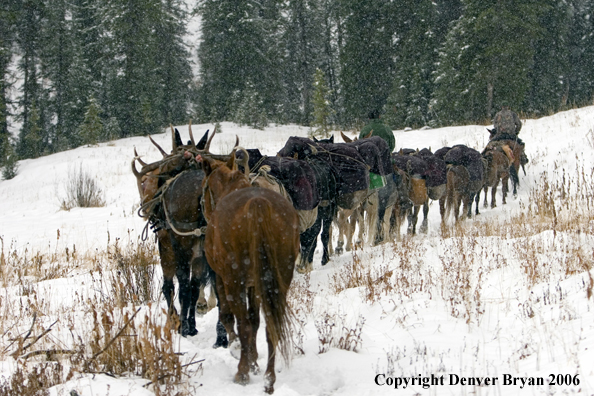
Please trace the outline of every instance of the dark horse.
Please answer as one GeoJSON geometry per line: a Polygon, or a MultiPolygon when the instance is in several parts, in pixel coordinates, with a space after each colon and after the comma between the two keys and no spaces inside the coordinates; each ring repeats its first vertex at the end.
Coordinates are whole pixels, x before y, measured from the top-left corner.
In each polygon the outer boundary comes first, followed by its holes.
{"type": "Polygon", "coordinates": [[[268,345],[268,360],[265,375],[265,391],[270,394],[274,392],[275,374],[275,359],[277,346],[285,358],[289,358],[291,334],[290,309],[287,302],[287,293],[293,277],[295,262],[299,252],[299,222],[297,213],[289,201],[274,191],[252,186],[246,174],[236,169],[234,154],[227,163],[203,157],[203,162],[206,178],[203,183],[204,213],[208,221],[205,245],[206,256],[216,274],[216,283],[220,300],[220,319],[228,332],[231,342],[237,339],[234,327],[236,321],[241,350],[241,355],[234,381],[246,385],[249,381],[249,372],[258,373],[256,339],[262,309],[266,324],[266,337],[268,345]]]}
{"type": "MultiPolygon", "coordinates": [[[[141,202],[140,215],[146,219],[156,234],[163,273],[163,283],[162,290],[171,316],[177,313],[173,303],[173,296],[175,291],[173,277],[177,277],[179,286],[180,322],[179,332],[184,336],[197,334],[195,317],[196,305],[200,292],[209,282],[214,284],[214,274],[207,263],[204,253],[204,233],[206,224],[200,208],[201,186],[205,174],[197,164],[188,162],[189,155],[184,155],[184,151],[191,145],[182,146],[179,134],[176,129],[172,134],[173,153],[169,155],[151,139],[163,155],[163,159],[149,165],[140,161],[144,167],[138,172],[133,161],[132,169],[137,179],[141,202]]],[[[202,152],[209,152],[208,130],[198,144],[194,144],[193,135],[191,142],[192,147],[202,152]]],[[[214,347],[227,345],[226,333],[220,322],[217,326],[217,339],[214,347]]]]}

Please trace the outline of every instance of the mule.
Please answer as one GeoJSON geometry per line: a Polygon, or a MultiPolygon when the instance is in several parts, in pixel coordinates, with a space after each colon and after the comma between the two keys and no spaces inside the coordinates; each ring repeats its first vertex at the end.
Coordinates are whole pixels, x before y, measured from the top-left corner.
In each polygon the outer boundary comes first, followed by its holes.
{"type": "Polygon", "coordinates": [[[206,231],[205,250],[208,261],[215,272],[220,304],[220,319],[227,331],[231,342],[240,341],[241,355],[234,381],[244,385],[249,383],[249,373],[258,374],[256,337],[259,326],[261,308],[266,324],[266,336],[268,347],[268,357],[265,375],[265,391],[270,394],[274,393],[275,373],[275,359],[277,348],[287,360],[290,354],[291,334],[291,315],[287,300],[288,289],[292,280],[295,263],[299,250],[299,222],[297,213],[290,202],[275,192],[267,189],[252,187],[245,173],[237,170],[234,154],[227,163],[201,157],[206,177],[203,183],[203,206],[208,225],[206,231]],[[238,334],[234,333],[236,321],[238,334]]]}
{"type": "Polygon", "coordinates": [[[512,151],[507,145],[501,146],[487,145],[482,154],[487,161],[484,183],[484,201],[483,206],[488,208],[488,189],[491,188],[491,208],[496,208],[496,194],[500,179],[502,183],[502,204],[506,204],[506,200],[508,191],[508,180],[510,176],[509,170],[511,161],[510,162],[509,154],[506,150],[512,151]]]}
{"type": "MultiPolygon", "coordinates": [[[[137,153],[132,165],[133,172],[137,178],[138,187],[141,198],[140,215],[148,220],[147,228],[149,224],[156,234],[163,273],[162,291],[167,303],[169,314],[178,317],[180,323],[179,330],[183,337],[197,334],[195,317],[197,302],[202,295],[206,285],[214,283],[214,274],[204,258],[203,248],[204,238],[201,228],[205,230],[205,222],[200,210],[199,203],[202,191],[200,187],[205,173],[188,163],[188,157],[178,151],[181,140],[178,131],[172,129],[173,154],[168,154],[150,138],[165,158],[152,164],[144,164],[140,172],[136,170],[135,163],[138,158],[137,153]],[[173,300],[175,289],[173,280],[174,276],[178,279],[180,314],[175,308],[173,300]]],[[[217,337],[214,347],[227,346],[226,334],[220,322],[217,326],[217,337]]],[[[188,143],[203,153],[208,149],[212,136],[208,140],[208,130],[198,144],[188,143]]],[[[194,141],[190,126],[191,143],[194,141]]],[[[211,297],[215,295],[214,288],[211,297]]],[[[206,300],[201,305],[207,305],[206,300]]]]}

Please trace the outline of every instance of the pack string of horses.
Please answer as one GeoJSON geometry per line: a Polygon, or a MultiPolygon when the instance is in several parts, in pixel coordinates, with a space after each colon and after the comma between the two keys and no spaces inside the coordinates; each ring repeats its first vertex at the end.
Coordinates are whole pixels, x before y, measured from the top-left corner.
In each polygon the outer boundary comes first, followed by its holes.
{"type": "Polygon", "coordinates": [[[150,228],[156,237],[163,274],[162,292],[166,300],[170,315],[179,319],[179,332],[184,336],[196,335],[196,315],[216,305],[220,309],[214,348],[235,346],[241,351],[235,382],[247,385],[250,374],[258,374],[256,339],[261,310],[265,321],[268,357],[265,375],[265,392],[274,393],[276,351],[289,360],[291,349],[292,312],[286,298],[295,271],[303,273],[313,270],[313,259],[319,234],[322,244],[322,265],[327,264],[331,256],[353,249],[356,245],[367,246],[400,239],[400,227],[407,218],[407,234],[415,234],[419,212],[423,207],[423,219],[419,231],[427,232],[430,201],[438,201],[442,227],[472,215],[472,203],[476,202],[475,214],[479,214],[480,191],[484,190],[484,207],[488,206],[487,191],[491,188],[491,208],[495,207],[497,186],[502,183],[502,204],[506,203],[509,178],[515,195],[519,184],[519,170],[527,161],[524,151],[525,145],[517,136],[494,135],[482,152],[463,145],[441,148],[433,153],[430,149],[402,149],[392,153],[385,140],[370,133],[362,139],[351,139],[342,133],[344,143],[334,143],[334,137],[325,140],[291,137],[275,156],[265,156],[257,149],[239,148],[239,138],[230,154],[212,154],[209,148],[216,131],[209,135],[208,129],[197,143],[189,124],[190,140],[184,145],[177,129],[171,128],[172,150],[168,153],[149,137],[164,158],[152,163],[145,163],[135,150],[132,165],[140,197],[139,215],[148,221],[142,237],[148,238],[150,228]],[[174,277],[177,278],[179,313],[174,304],[174,277]],[[333,223],[338,232],[335,249],[332,242],[333,223]],[[204,290],[209,284],[213,287],[208,302],[204,290]],[[359,235],[353,243],[355,230],[359,235]]]}

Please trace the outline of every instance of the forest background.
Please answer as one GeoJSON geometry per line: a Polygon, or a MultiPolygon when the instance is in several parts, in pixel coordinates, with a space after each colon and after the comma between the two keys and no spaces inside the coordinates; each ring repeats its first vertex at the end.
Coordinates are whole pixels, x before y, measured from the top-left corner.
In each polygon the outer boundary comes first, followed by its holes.
{"type": "Polygon", "coordinates": [[[229,121],[261,129],[269,123],[312,126],[312,133],[323,133],[332,127],[352,130],[366,122],[368,112],[379,109],[385,122],[395,129],[487,123],[503,104],[528,117],[537,117],[593,103],[594,61],[594,0],[146,0],[3,0],[0,4],[0,161],[5,179],[12,175],[16,160],[36,157],[106,140],[161,132],[168,124],[215,123],[229,121]],[[188,22],[200,20],[199,43],[188,43],[188,22]]]}

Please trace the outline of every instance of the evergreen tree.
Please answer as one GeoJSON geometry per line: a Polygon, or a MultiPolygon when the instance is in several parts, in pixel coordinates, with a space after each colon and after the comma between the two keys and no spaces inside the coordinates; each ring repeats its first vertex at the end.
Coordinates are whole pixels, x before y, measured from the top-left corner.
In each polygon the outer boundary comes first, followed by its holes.
{"type": "Polygon", "coordinates": [[[330,91],[324,77],[322,70],[318,68],[315,73],[314,79],[313,108],[313,118],[314,120],[313,125],[319,128],[315,130],[315,134],[327,137],[329,130],[329,119],[332,113],[331,107],[328,99],[330,91]]]}
{"type": "Polygon", "coordinates": [[[154,28],[159,14],[161,4],[159,0],[132,0],[124,2],[117,0],[104,0],[101,17],[110,38],[106,43],[105,56],[107,60],[104,70],[107,100],[106,101],[108,114],[117,118],[124,136],[141,135],[157,132],[164,122],[158,111],[160,106],[159,83],[156,73],[157,68],[154,45],[156,41],[154,28]]]}
{"type": "Polygon", "coordinates": [[[393,128],[416,127],[428,125],[431,116],[429,112],[429,102],[433,91],[432,76],[437,53],[437,39],[434,29],[436,25],[436,9],[434,3],[429,0],[399,1],[397,37],[395,76],[392,91],[387,101],[386,110],[384,121],[393,128]]]}
{"type": "Polygon", "coordinates": [[[84,120],[79,129],[79,135],[81,136],[83,144],[88,144],[93,145],[97,144],[104,135],[104,127],[100,115],[102,111],[97,101],[94,97],[90,97],[84,120]]]}
{"type": "Polygon", "coordinates": [[[531,88],[531,81],[529,73],[533,64],[534,52],[533,42],[541,36],[542,30],[538,24],[545,7],[537,0],[518,2],[511,0],[464,0],[465,10],[463,16],[457,20],[450,31],[440,54],[433,105],[442,123],[479,122],[491,118],[501,105],[507,105],[517,110],[522,110],[522,106],[531,88]]]}
{"type": "Polygon", "coordinates": [[[162,0],[155,27],[155,56],[157,68],[157,73],[156,77],[159,82],[158,94],[160,107],[158,112],[164,124],[171,124],[186,123],[188,119],[188,106],[190,99],[190,84],[192,76],[188,53],[183,38],[186,33],[187,15],[183,8],[183,3],[179,0],[162,0]]]}
{"type": "Polygon", "coordinates": [[[9,68],[13,53],[14,33],[14,29],[16,17],[16,2],[7,0],[2,2],[0,6],[0,166],[4,163],[9,136],[8,126],[9,108],[9,103],[8,90],[10,87],[10,73],[9,68]]]}
{"type": "Polygon", "coordinates": [[[19,157],[26,158],[37,158],[43,154],[43,142],[42,129],[40,126],[40,116],[35,101],[33,101],[30,109],[28,121],[26,125],[21,132],[18,149],[20,153],[19,157]]]}
{"type": "Polygon", "coordinates": [[[591,66],[594,62],[594,18],[592,17],[594,12],[594,0],[574,0],[570,2],[571,4],[571,22],[568,34],[569,60],[569,66],[567,75],[569,86],[568,92],[569,94],[568,100],[570,104],[577,105],[589,105],[593,103],[594,97],[594,71],[591,66]]]}
{"type": "Polygon", "coordinates": [[[198,89],[197,110],[199,118],[205,121],[215,121],[229,119],[235,115],[237,109],[251,94],[252,87],[260,94],[259,105],[267,115],[278,116],[282,89],[280,83],[280,55],[278,35],[279,5],[277,0],[270,0],[261,2],[226,0],[203,0],[199,2],[198,11],[202,18],[202,38],[198,54],[200,66],[200,85],[198,89]]]}
{"type": "Polygon", "coordinates": [[[4,179],[7,180],[14,178],[18,174],[18,169],[17,156],[13,146],[9,140],[10,139],[6,139],[1,142],[3,146],[0,151],[3,153],[3,157],[1,158],[0,165],[3,165],[2,174],[4,179]]]}
{"type": "Polygon", "coordinates": [[[286,49],[283,65],[285,92],[286,90],[286,100],[284,108],[284,112],[288,122],[294,122],[305,125],[310,124],[313,107],[312,100],[313,77],[320,64],[324,44],[322,32],[323,24],[321,19],[322,13],[318,0],[289,0],[286,5],[282,42],[286,49]]]}
{"type": "Polygon", "coordinates": [[[570,53],[569,36],[571,20],[571,7],[566,1],[554,0],[542,0],[543,13],[539,19],[539,24],[543,29],[538,39],[533,42],[534,50],[534,62],[529,74],[531,81],[531,86],[523,107],[528,113],[542,116],[557,111],[567,104],[569,97],[569,62],[570,53]]]}
{"type": "Polygon", "coordinates": [[[393,56],[394,51],[392,43],[395,15],[394,3],[381,1],[351,0],[343,0],[342,12],[344,17],[343,39],[344,43],[340,53],[341,73],[341,80],[346,114],[351,114],[352,121],[365,119],[371,111],[378,111],[383,108],[392,88],[394,67],[393,56]]]}
{"type": "Polygon", "coordinates": [[[40,50],[42,43],[40,35],[42,28],[42,22],[45,12],[45,8],[42,0],[24,0],[18,9],[16,34],[17,42],[21,52],[21,56],[18,67],[23,83],[19,100],[20,112],[17,117],[22,123],[17,150],[19,157],[24,158],[41,155],[43,151],[41,146],[43,141],[47,141],[47,136],[40,135],[46,131],[44,115],[46,115],[44,107],[46,103],[43,99],[43,94],[40,84],[40,77],[38,71],[40,67],[40,50]],[[28,144],[35,144],[29,148],[28,144]]]}
{"type": "Polygon", "coordinates": [[[66,101],[68,97],[69,81],[69,71],[72,64],[72,56],[73,42],[67,15],[68,11],[66,0],[46,0],[46,12],[42,27],[42,42],[40,58],[44,80],[49,81],[49,86],[44,88],[44,93],[50,91],[52,95],[47,95],[47,105],[43,106],[55,121],[47,124],[47,145],[50,146],[50,151],[66,150],[70,145],[69,138],[70,133],[66,131],[67,124],[64,120],[69,117],[71,108],[66,101]]]}

